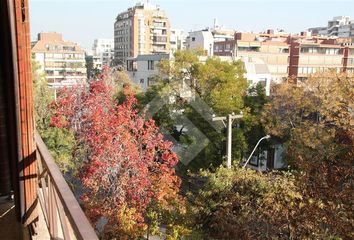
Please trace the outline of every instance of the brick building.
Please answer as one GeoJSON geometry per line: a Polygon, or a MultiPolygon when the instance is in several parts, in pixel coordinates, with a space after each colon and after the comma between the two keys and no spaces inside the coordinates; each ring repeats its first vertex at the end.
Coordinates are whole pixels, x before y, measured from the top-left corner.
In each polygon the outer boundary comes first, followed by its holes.
{"type": "Polygon", "coordinates": [[[339,72],[344,71],[353,72],[354,67],[353,63],[354,59],[354,45],[352,45],[350,39],[346,39],[322,37],[311,37],[304,34],[294,36],[280,33],[274,34],[271,30],[266,33],[260,34],[237,32],[234,40],[219,42],[214,43],[214,56],[246,57],[250,58],[254,57],[262,59],[268,66],[269,70],[273,77],[273,80],[279,82],[289,77],[305,78],[314,73],[321,72],[331,69],[335,69],[339,72]]]}

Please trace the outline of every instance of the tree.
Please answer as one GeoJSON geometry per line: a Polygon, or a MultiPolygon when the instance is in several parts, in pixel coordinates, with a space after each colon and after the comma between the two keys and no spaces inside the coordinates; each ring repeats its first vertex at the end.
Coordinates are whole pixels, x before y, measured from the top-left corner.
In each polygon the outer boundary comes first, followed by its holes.
{"type": "Polygon", "coordinates": [[[295,185],[295,180],[293,175],[289,173],[275,173],[262,174],[253,170],[236,167],[232,169],[228,169],[221,167],[214,173],[207,171],[202,171],[199,176],[195,176],[193,182],[200,185],[200,189],[197,194],[191,195],[195,215],[196,225],[205,234],[204,239],[316,239],[316,230],[312,229],[313,225],[308,223],[302,212],[304,211],[306,206],[302,199],[301,189],[295,185]]]}
{"type": "MultiPolygon", "coordinates": [[[[172,144],[165,140],[153,120],[145,120],[144,116],[139,114],[137,107],[137,101],[128,86],[124,87],[124,103],[116,101],[114,88],[104,79],[92,82],[87,88],[79,88],[65,89],[60,95],[54,106],[54,114],[52,118],[52,125],[74,131],[77,143],[86,147],[80,153],[81,164],[79,177],[86,192],[81,197],[86,212],[92,222],[96,224],[103,219],[108,221],[101,234],[103,239],[110,239],[114,238],[125,239],[137,238],[152,230],[153,226],[161,224],[167,224],[168,232],[175,232],[180,225],[171,223],[172,219],[167,218],[173,214],[184,214],[184,200],[179,194],[180,179],[176,176],[174,168],[178,161],[177,155],[171,151],[172,144]]],[[[184,231],[182,226],[178,231],[184,231]]]]}
{"type": "MultiPolygon", "coordinates": [[[[166,104],[154,117],[158,125],[168,129],[169,133],[183,145],[197,144],[195,139],[185,135],[183,131],[187,125],[181,116],[182,114],[190,120],[196,128],[194,129],[186,128],[190,134],[197,129],[201,131],[212,142],[189,164],[187,168],[195,170],[202,168],[206,168],[219,166],[223,158],[225,133],[216,131],[208,122],[212,117],[212,112],[220,116],[234,112],[238,113],[241,111],[248,112],[244,105],[244,97],[247,92],[247,82],[244,76],[244,69],[242,61],[232,62],[224,62],[217,58],[212,58],[206,59],[205,63],[200,62],[199,58],[202,54],[197,51],[179,51],[175,53],[174,61],[161,61],[159,68],[160,72],[158,85],[150,88],[144,96],[139,98],[143,104],[147,104],[158,95],[161,99],[166,98],[174,97],[174,101],[166,101],[166,104]],[[201,101],[210,107],[213,111],[202,113],[198,112],[194,107],[201,101]],[[175,125],[183,126],[176,131],[175,125]]],[[[246,145],[244,141],[243,131],[239,129],[234,129],[234,155],[236,159],[241,159],[241,153],[246,145]]]]}
{"type": "Polygon", "coordinates": [[[53,90],[48,87],[48,83],[46,79],[46,75],[41,71],[39,63],[33,60],[32,61],[32,72],[34,91],[34,101],[36,129],[39,133],[43,139],[47,146],[55,161],[58,165],[62,172],[66,172],[75,168],[72,154],[74,150],[75,145],[75,141],[73,133],[67,130],[54,127],[50,124],[52,114],[52,110],[50,106],[54,100],[54,94],[53,90]]]}
{"type": "Polygon", "coordinates": [[[297,185],[303,189],[305,199],[309,202],[316,200],[322,203],[311,209],[311,213],[315,220],[319,221],[322,231],[331,233],[344,239],[350,239],[354,238],[353,225],[354,221],[352,207],[354,203],[352,195],[354,191],[352,177],[354,173],[354,124],[353,120],[354,98],[354,80],[353,76],[331,72],[315,75],[297,86],[288,82],[276,87],[272,101],[266,106],[262,121],[267,132],[280,138],[284,143],[286,150],[286,160],[291,167],[298,171],[297,178],[297,185]]]}
{"type": "Polygon", "coordinates": [[[47,82],[45,72],[41,71],[39,63],[32,59],[32,73],[34,92],[34,103],[35,113],[36,127],[38,131],[42,131],[50,125],[50,119],[51,111],[49,107],[50,103],[54,100],[53,93],[49,88],[47,82]]]}

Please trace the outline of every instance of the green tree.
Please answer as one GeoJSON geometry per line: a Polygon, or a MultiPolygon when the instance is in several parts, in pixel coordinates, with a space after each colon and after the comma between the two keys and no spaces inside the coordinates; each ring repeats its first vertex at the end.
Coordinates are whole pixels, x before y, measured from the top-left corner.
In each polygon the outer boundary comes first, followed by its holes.
{"type": "Polygon", "coordinates": [[[34,104],[35,112],[36,128],[40,133],[44,130],[49,127],[50,123],[50,119],[51,111],[49,107],[50,103],[54,100],[54,96],[53,91],[49,89],[45,73],[41,69],[39,63],[33,60],[32,63],[32,73],[34,92],[34,104]]]}
{"type": "Polygon", "coordinates": [[[51,117],[53,113],[50,105],[54,102],[54,94],[53,90],[49,88],[47,82],[45,73],[41,69],[39,63],[33,60],[32,63],[32,73],[34,89],[34,105],[35,111],[36,129],[43,139],[56,162],[61,170],[65,172],[69,170],[74,168],[73,153],[75,145],[75,142],[73,133],[69,131],[51,126],[51,117]]]}
{"type": "MultiPolygon", "coordinates": [[[[225,150],[224,147],[225,133],[216,131],[208,122],[212,116],[211,112],[200,113],[192,106],[197,106],[200,100],[207,104],[212,109],[215,114],[220,116],[234,112],[237,113],[244,111],[248,112],[244,105],[244,97],[247,92],[247,82],[244,76],[244,67],[242,61],[232,62],[224,62],[217,58],[207,58],[204,63],[200,61],[201,51],[177,51],[173,61],[162,61],[159,66],[160,76],[156,76],[158,85],[150,88],[145,95],[139,98],[140,102],[144,105],[148,103],[157,96],[164,98],[174,97],[174,101],[168,102],[154,117],[159,126],[163,126],[166,129],[182,144],[196,144],[197,140],[183,135],[183,130],[186,124],[181,116],[183,114],[192,122],[196,129],[188,129],[189,133],[197,129],[201,131],[211,142],[193,161],[187,168],[197,170],[201,168],[206,168],[219,166],[222,161],[225,150]],[[181,125],[181,129],[176,130],[173,126],[181,125]]],[[[234,128],[234,155],[236,159],[241,159],[241,152],[246,145],[242,130],[234,128]]],[[[185,166],[179,166],[183,169],[185,166]]]]}

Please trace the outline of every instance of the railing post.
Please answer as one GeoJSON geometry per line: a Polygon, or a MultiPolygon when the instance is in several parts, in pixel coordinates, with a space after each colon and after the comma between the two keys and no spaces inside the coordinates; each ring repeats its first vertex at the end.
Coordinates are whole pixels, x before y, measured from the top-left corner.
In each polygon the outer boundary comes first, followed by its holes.
{"type": "Polygon", "coordinates": [[[55,201],[55,191],[53,186],[52,181],[50,177],[48,177],[48,182],[49,200],[48,205],[49,203],[49,230],[51,237],[55,239],[58,238],[58,232],[57,213],[57,209],[55,201]]]}

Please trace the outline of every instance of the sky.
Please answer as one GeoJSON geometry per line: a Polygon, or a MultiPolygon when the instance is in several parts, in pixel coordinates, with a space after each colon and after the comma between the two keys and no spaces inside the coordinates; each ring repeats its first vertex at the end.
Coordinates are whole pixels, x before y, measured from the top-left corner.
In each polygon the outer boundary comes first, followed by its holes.
{"type": "MultiPolygon", "coordinates": [[[[151,3],[159,5],[168,15],[172,28],[180,28],[186,31],[199,30],[213,25],[214,18],[218,19],[219,24],[227,28],[243,31],[259,32],[268,29],[282,29],[291,33],[298,33],[311,27],[326,26],[328,20],[341,15],[354,17],[354,0],[275,0],[150,0],[151,3]]],[[[31,34],[32,40],[36,40],[38,33],[44,31],[62,32],[64,39],[76,42],[86,49],[91,49],[95,38],[113,38],[113,26],[117,14],[136,4],[137,0],[29,0],[30,4],[31,34]]]]}

